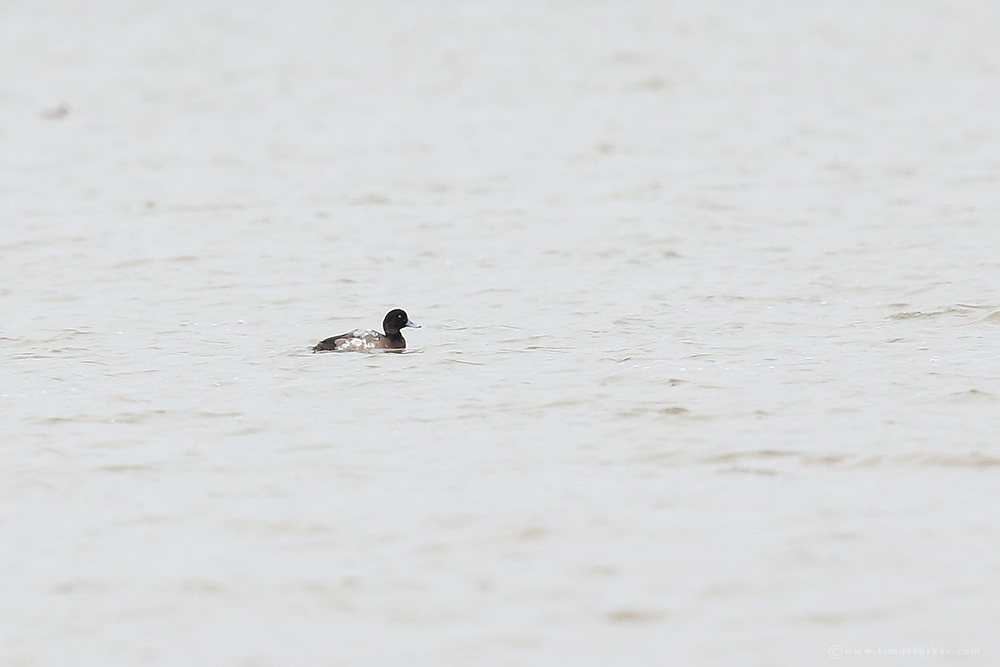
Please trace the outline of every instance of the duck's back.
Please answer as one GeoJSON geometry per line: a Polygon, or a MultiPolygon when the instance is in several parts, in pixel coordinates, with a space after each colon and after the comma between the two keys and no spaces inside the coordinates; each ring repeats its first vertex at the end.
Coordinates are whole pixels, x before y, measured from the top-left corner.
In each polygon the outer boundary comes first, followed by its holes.
{"type": "Polygon", "coordinates": [[[373,330],[357,329],[350,332],[326,339],[314,346],[313,350],[317,352],[322,351],[363,351],[387,347],[385,337],[380,333],[373,330]]]}

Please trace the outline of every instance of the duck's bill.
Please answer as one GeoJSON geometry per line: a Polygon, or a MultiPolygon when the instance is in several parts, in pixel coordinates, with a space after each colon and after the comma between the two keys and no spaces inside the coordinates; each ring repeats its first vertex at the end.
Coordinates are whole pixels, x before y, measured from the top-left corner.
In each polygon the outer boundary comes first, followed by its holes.
{"type": "Polygon", "coordinates": [[[408,327],[413,328],[421,328],[421,326],[412,322],[408,322],[404,326],[404,328],[408,327]]]}

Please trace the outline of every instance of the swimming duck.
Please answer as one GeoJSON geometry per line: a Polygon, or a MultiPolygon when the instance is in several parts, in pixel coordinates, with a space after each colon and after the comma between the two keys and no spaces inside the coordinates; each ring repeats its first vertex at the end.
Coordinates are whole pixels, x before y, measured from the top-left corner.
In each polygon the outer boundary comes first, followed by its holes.
{"type": "Polygon", "coordinates": [[[365,351],[377,349],[405,349],[406,343],[401,333],[401,329],[407,327],[420,328],[420,326],[410,322],[405,311],[397,308],[388,312],[383,321],[384,334],[374,330],[357,329],[344,334],[325,339],[312,348],[314,352],[327,351],[365,351]]]}

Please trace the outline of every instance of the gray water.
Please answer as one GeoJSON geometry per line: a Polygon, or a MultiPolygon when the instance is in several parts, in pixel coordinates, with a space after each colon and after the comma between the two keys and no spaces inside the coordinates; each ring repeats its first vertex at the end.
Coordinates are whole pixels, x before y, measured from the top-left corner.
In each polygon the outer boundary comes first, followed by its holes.
{"type": "Polygon", "coordinates": [[[995,664],[1000,533],[1000,350],[1000,7],[989,1],[711,2],[9,3],[0,4],[0,462],[0,663],[7,665],[739,665],[896,664],[895,650],[917,664],[995,664]],[[388,309],[401,306],[424,328],[407,331],[406,354],[311,354],[312,343],[355,327],[376,327],[388,309]]]}

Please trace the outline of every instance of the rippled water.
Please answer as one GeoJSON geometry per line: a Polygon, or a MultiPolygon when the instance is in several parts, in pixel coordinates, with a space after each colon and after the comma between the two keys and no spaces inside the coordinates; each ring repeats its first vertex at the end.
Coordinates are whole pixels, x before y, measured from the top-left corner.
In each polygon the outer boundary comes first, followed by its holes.
{"type": "MultiPolygon", "coordinates": [[[[0,7],[0,308],[0,453],[0,662],[12,665],[507,665],[824,664],[852,649],[914,649],[913,659],[932,664],[994,664],[996,656],[1000,447],[1000,259],[1000,11],[992,2],[713,2],[463,3],[6,3],[0,7]],[[388,309],[401,306],[424,328],[407,332],[407,354],[311,354],[317,340],[357,327],[376,327],[388,309]]],[[[884,653],[843,663],[895,661],[884,653]]]]}

